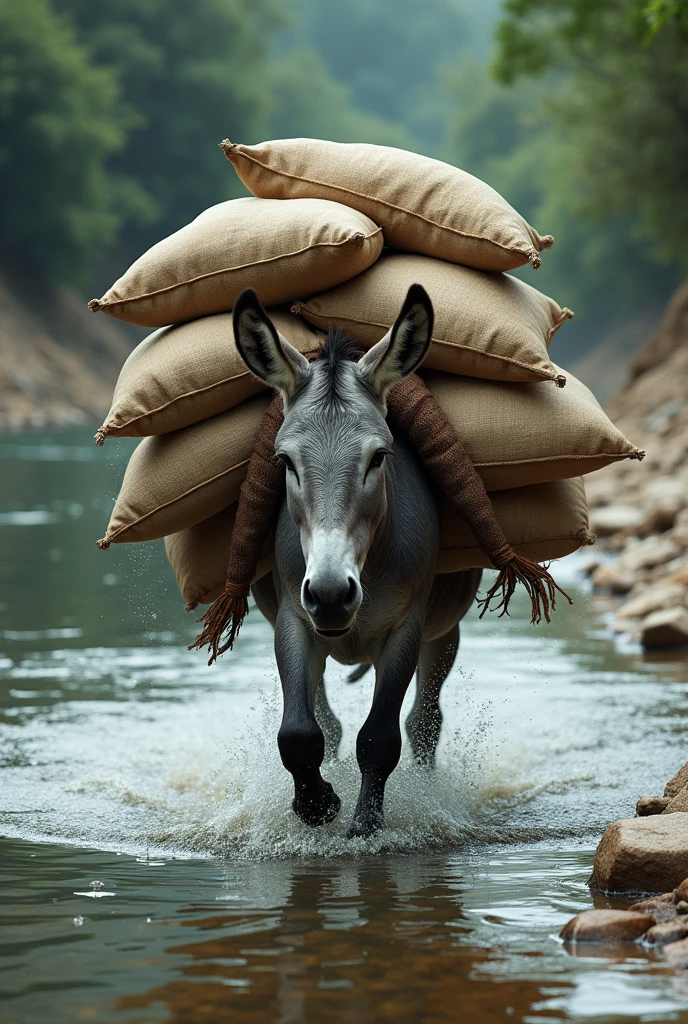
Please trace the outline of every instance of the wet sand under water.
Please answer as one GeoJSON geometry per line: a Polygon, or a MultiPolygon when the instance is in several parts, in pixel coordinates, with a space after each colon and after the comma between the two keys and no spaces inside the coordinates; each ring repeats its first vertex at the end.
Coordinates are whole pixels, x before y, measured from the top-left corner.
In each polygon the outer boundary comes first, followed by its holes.
{"type": "Polygon", "coordinates": [[[445,724],[436,773],[419,772],[405,755],[389,786],[386,830],[369,843],[344,839],[359,783],[353,741],[368,707],[373,679],[349,687],[339,666],[327,671],[328,693],[345,727],[340,760],[325,771],[342,798],[341,818],[323,830],[307,830],[290,812],[290,785],[275,749],[280,697],[268,626],[253,612],[233,656],[212,669],[185,648],[196,629],[184,611],[160,544],[96,550],[130,445],[91,448],[87,434],[75,433],[0,441],[0,699],[0,1020],[13,1022],[110,1021],[428,1021],[688,1020],[688,982],[636,947],[630,956],[569,957],[556,937],[566,919],[594,902],[587,886],[595,843],[608,822],[632,814],[637,796],[656,791],[686,758],[688,663],[644,661],[638,652],[617,650],[575,574],[575,561],[556,566],[556,577],[575,589],[575,608],[561,607],[551,628],[530,628],[521,603],[510,620],[467,618],[459,658],[443,694],[445,724]],[[90,894],[94,879],[104,882],[100,898],[90,894]]]}

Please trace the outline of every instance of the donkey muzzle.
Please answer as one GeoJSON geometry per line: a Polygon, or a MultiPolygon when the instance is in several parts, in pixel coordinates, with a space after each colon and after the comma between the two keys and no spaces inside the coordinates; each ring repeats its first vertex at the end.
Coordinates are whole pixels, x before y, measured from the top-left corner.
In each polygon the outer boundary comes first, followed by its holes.
{"type": "Polygon", "coordinates": [[[303,606],[316,630],[320,635],[333,637],[342,636],[351,628],[362,599],[362,591],[359,583],[353,576],[349,575],[343,578],[334,578],[320,577],[311,579],[307,578],[303,580],[301,597],[303,606]]]}

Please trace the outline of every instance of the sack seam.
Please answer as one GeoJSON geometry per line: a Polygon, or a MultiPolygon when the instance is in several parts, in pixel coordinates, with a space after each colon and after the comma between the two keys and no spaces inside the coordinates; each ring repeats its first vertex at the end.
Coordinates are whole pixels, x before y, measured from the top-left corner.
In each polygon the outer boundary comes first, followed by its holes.
{"type": "Polygon", "coordinates": [[[223,274],[229,274],[298,256],[304,253],[317,248],[338,248],[346,245],[361,244],[360,237],[364,243],[383,231],[381,227],[376,227],[375,231],[365,234],[358,232],[339,242],[317,242],[297,250],[234,267],[228,267],[192,278],[149,292],[140,294],[132,297],[107,301],[99,300],[99,309],[105,309],[112,306],[121,305],[150,298],[223,274]]]}
{"type": "Polygon", "coordinates": [[[197,491],[247,464],[249,460],[246,459],[221,472],[212,477],[205,480],[172,499],[159,505],[155,508],[127,525],[120,528],[111,535],[108,530],[105,538],[109,543],[113,543],[117,537],[138,525],[158,512],[173,505],[182,500],[189,495],[197,491]]]}
{"type": "MultiPolygon", "coordinates": [[[[530,365],[513,358],[483,351],[464,344],[447,341],[433,336],[430,342],[439,345],[446,346],[451,349],[461,349],[483,357],[513,364],[539,376],[542,381],[553,380],[556,374],[552,363],[552,373],[536,369],[530,365]]],[[[389,329],[389,325],[346,316],[335,313],[333,320],[344,320],[348,323],[361,324],[365,326],[377,327],[385,330],[389,329]]],[[[314,313],[309,309],[307,303],[295,303],[300,306],[299,312],[307,311],[310,316],[319,316],[324,321],[330,319],[321,314],[314,313]]]]}
{"type": "MultiPolygon", "coordinates": [[[[527,540],[513,541],[513,546],[517,548],[525,545],[541,543],[547,543],[559,541],[580,540],[579,531],[574,534],[564,534],[560,535],[527,540]]],[[[439,553],[450,552],[458,552],[474,550],[482,551],[479,544],[474,544],[448,547],[444,546],[439,549],[439,553]]]]}
{"type": "Polygon", "coordinates": [[[568,460],[593,459],[622,459],[629,458],[637,449],[633,448],[631,451],[623,453],[600,453],[589,455],[578,455],[580,454],[546,456],[534,459],[515,460],[491,462],[474,462],[474,466],[487,468],[518,465],[527,465],[539,463],[554,462],[568,460]]]}
{"type": "MultiPolygon", "coordinates": [[[[270,166],[243,151],[239,150],[239,155],[272,173],[298,181],[333,189],[360,198],[381,204],[389,209],[401,212],[422,222],[460,237],[487,242],[507,252],[528,256],[528,251],[511,247],[485,236],[462,231],[440,223],[415,212],[382,199],[340,185],[336,185],[284,171],[270,166]]],[[[528,249],[538,251],[532,243],[528,249]]],[[[227,157],[231,160],[231,155],[227,153],[227,157]]],[[[517,210],[513,212],[518,216],[517,210]]]]}

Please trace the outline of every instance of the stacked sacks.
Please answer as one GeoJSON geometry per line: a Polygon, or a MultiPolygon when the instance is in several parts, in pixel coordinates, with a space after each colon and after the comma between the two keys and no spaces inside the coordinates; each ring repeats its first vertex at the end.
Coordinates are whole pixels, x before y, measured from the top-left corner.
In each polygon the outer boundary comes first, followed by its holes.
{"type": "MultiPolygon", "coordinates": [[[[239,490],[269,399],[261,382],[250,376],[234,345],[230,310],[242,288],[252,286],[267,305],[277,327],[304,355],[318,352],[329,324],[342,327],[364,350],[375,344],[392,324],[410,283],[422,283],[433,301],[436,317],[432,343],[424,365],[425,379],[493,496],[494,511],[517,552],[537,561],[559,557],[590,541],[582,475],[620,459],[642,456],[611,423],[585,386],[564,373],[549,359],[548,344],[571,312],[504,271],[531,262],[536,269],[551,237],[539,235],[490,187],[456,168],[421,156],[370,145],[346,145],[310,140],[283,140],[252,148],[223,143],[225,152],[256,197],[218,204],[143,255],[92,308],[144,326],[161,327],[134,350],[122,369],[109,415],[95,438],[100,445],[109,436],[144,436],[130,461],[108,529],[100,545],[166,537],[166,548],[188,608],[213,601],[222,590],[239,490]],[[383,251],[383,240],[406,252],[383,251]]],[[[449,507],[442,506],[442,545],[438,572],[488,565],[469,529],[449,507]]],[[[271,568],[271,539],[267,538],[257,576],[271,568]]]]}

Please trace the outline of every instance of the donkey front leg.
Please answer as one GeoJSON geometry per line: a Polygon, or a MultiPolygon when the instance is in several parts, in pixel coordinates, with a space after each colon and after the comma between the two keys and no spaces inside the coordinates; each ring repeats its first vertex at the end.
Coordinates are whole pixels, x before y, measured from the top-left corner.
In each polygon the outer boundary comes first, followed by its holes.
{"type": "Polygon", "coordinates": [[[420,613],[410,615],[402,627],[388,636],[376,665],[376,684],[371,710],[357,737],[357,759],[362,775],[361,789],[351,825],[348,831],[348,838],[367,837],[384,827],[383,801],[386,781],[398,763],[401,751],[400,713],[405,694],[415,671],[418,660],[421,640],[420,613]]]}
{"type": "Polygon", "coordinates": [[[295,795],[292,806],[298,817],[309,826],[318,826],[332,821],[340,810],[340,800],[329,783],[322,779],[320,768],[324,758],[325,744],[323,733],[316,719],[314,711],[316,694],[324,669],[327,653],[326,645],[313,635],[285,601],[280,607],[275,628],[275,651],[283,692],[284,709],[282,722],[278,735],[278,745],[283,765],[293,775],[295,795]]]}

